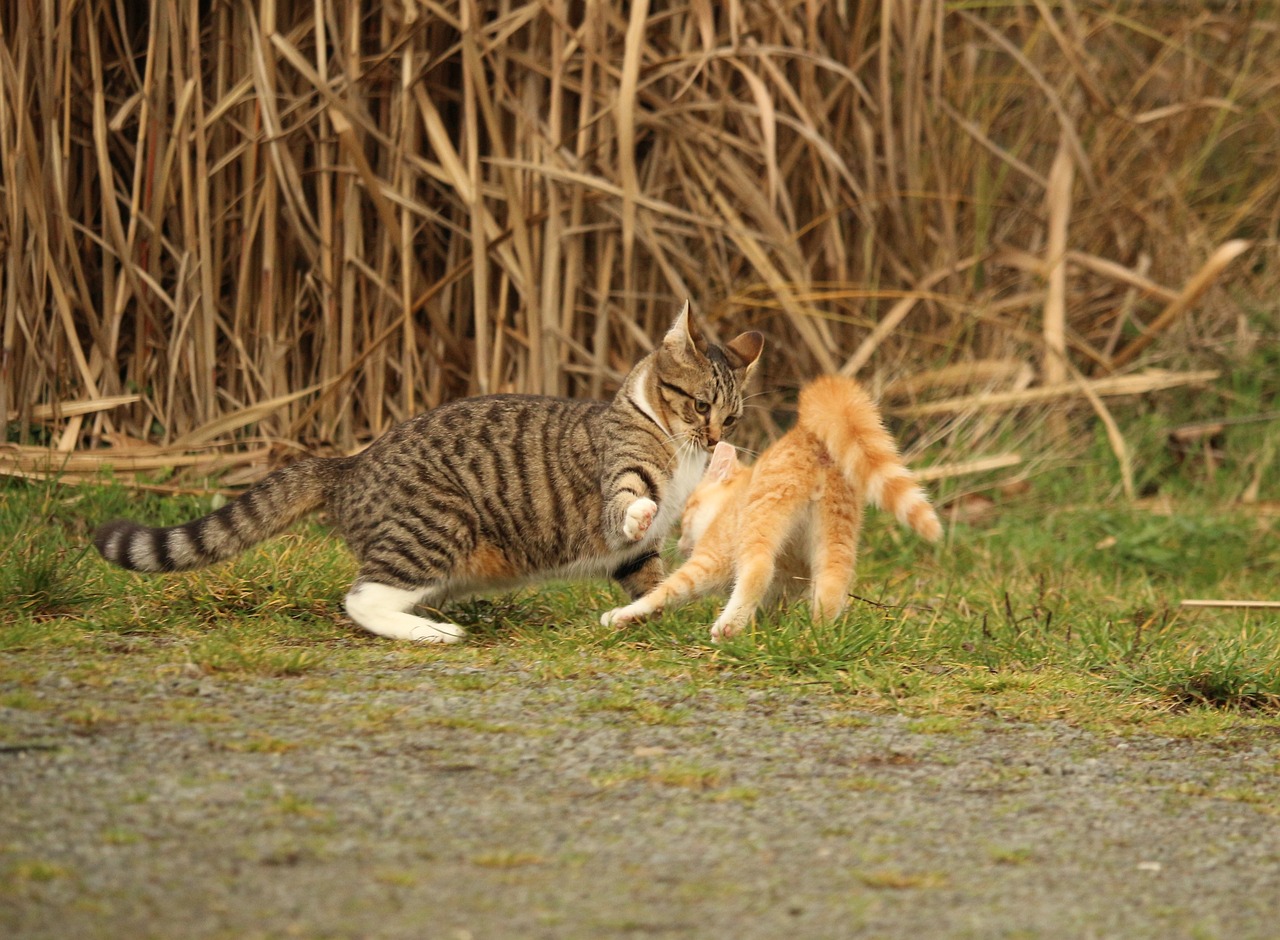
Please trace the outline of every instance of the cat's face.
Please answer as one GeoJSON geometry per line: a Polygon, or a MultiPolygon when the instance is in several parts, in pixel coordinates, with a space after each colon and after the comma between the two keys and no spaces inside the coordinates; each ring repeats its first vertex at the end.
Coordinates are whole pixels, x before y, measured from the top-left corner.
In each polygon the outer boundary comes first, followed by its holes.
{"type": "Polygon", "coordinates": [[[688,556],[705,534],[712,521],[724,510],[727,502],[731,498],[735,480],[748,469],[738,461],[735,448],[723,441],[716,445],[704,475],[686,503],[682,518],[678,548],[683,555],[688,556]]]}
{"type": "Polygon", "coordinates": [[[743,333],[722,347],[708,343],[694,324],[687,304],[664,338],[657,355],[655,372],[657,403],[673,436],[685,440],[691,440],[707,450],[714,448],[736,424],[743,412],[744,387],[760,356],[764,340],[758,332],[743,333]]]}

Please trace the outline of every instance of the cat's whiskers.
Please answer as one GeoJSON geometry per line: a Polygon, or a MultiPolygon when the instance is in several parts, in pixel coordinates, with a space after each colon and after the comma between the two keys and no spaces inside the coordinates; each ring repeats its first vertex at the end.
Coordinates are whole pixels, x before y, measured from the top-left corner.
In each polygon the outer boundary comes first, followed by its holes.
{"type": "Polygon", "coordinates": [[[675,445],[675,449],[668,458],[666,468],[668,472],[672,472],[698,451],[703,449],[697,440],[692,430],[687,430],[666,437],[665,443],[675,445]]]}

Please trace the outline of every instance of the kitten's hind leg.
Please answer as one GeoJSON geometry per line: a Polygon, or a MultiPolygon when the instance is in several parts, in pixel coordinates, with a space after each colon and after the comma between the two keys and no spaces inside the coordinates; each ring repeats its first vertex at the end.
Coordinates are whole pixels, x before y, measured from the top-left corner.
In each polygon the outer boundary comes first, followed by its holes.
{"type": "Polygon", "coordinates": [[[345,607],[348,614],[359,626],[372,633],[389,638],[427,642],[453,643],[463,639],[464,629],[454,624],[430,620],[409,612],[416,605],[437,592],[431,588],[401,588],[369,580],[360,580],[355,583],[345,598],[345,607]]]}
{"type": "Polygon", "coordinates": [[[811,615],[815,622],[831,621],[842,612],[848,600],[850,586],[856,567],[858,539],[863,519],[863,507],[858,494],[846,487],[842,489],[834,482],[828,484],[826,497],[817,505],[815,523],[811,529],[810,557],[812,586],[811,615]]]}

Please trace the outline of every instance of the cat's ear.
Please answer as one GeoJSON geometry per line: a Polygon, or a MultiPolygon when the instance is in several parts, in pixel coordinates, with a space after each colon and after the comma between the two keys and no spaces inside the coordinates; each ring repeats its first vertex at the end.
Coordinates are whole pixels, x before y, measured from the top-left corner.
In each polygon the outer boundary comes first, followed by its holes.
{"type": "Polygon", "coordinates": [[[762,333],[755,331],[749,331],[739,335],[725,345],[725,349],[729,354],[731,364],[738,369],[749,369],[757,363],[764,347],[764,338],[762,333]]]}
{"type": "Polygon", "coordinates": [[[705,473],[706,477],[721,482],[725,482],[736,472],[739,466],[736,448],[727,442],[721,441],[716,444],[705,473]]]}
{"type": "Polygon", "coordinates": [[[684,358],[695,358],[705,353],[706,341],[692,316],[690,301],[686,300],[679,314],[664,337],[663,344],[671,353],[684,358]]]}

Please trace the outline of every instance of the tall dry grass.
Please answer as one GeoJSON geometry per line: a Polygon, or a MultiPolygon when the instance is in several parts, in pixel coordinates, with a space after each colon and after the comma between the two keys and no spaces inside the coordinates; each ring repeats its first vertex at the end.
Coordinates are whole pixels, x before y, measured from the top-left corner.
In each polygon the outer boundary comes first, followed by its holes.
{"type": "Polygon", "coordinates": [[[1235,328],[1237,300],[1276,282],[1276,264],[1262,264],[1280,229],[1280,17],[1275,3],[822,2],[526,3],[250,0],[13,0],[0,10],[0,243],[3,247],[1,404],[14,440],[47,433],[62,451],[140,440],[186,448],[236,438],[351,447],[395,420],[454,396],[503,390],[601,397],[690,296],[721,335],[755,327],[769,334],[767,388],[786,388],[819,371],[845,371],[907,396],[1056,389],[1170,357],[1235,328]]]}

